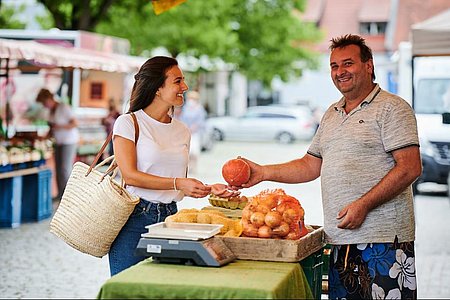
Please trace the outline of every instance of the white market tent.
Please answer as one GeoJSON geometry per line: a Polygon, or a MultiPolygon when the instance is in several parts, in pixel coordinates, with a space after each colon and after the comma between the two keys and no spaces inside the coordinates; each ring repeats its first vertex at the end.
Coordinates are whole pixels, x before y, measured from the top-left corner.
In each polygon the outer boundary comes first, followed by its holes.
{"type": "Polygon", "coordinates": [[[137,71],[140,66],[140,61],[129,58],[127,56],[100,52],[78,48],[70,48],[53,45],[48,45],[29,40],[0,39],[0,59],[19,60],[27,60],[38,66],[42,67],[53,68],[57,67],[62,68],[73,68],[104,71],[109,72],[130,72],[137,71]]]}
{"type": "Polygon", "coordinates": [[[412,27],[412,56],[433,56],[450,55],[450,9],[449,9],[437,15],[422,22],[414,24],[412,27]]]}
{"type": "MultiPolygon", "coordinates": [[[[80,48],[71,48],[53,45],[48,45],[29,40],[0,39],[0,76],[6,79],[2,86],[7,87],[9,80],[9,73],[11,69],[19,68],[18,61],[26,61],[38,68],[53,68],[93,70],[109,72],[130,73],[137,72],[139,68],[145,60],[140,57],[135,57],[124,55],[106,53],[80,48]]],[[[0,101],[5,103],[5,111],[6,117],[9,111],[9,106],[10,94],[6,88],[6,92],[0,94],[6,97],[5,101],[0,101]]],[[[9,123],[9,118],[5,117],[6,125],[6,131],[8,131],[9,123]]]]}

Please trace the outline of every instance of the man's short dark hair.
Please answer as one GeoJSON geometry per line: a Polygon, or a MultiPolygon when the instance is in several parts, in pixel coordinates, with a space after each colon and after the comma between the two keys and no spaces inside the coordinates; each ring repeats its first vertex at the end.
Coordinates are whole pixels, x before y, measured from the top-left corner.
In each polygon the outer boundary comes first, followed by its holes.
{"type": "MultiPolygon", "coordinates": [[[[366,62],[369,60],[373,60],[373,56],[372,51],[366,44],[365,39],[358,35],[351,34],[347,34],[342,36],[333,38],[330,40],[331,44],[330,43],[329,49],[332,51],[337,48],[342,48],[351,45],[355,45],[359,47],[360,51],[360,57],[362,62],[366,62]]],[[[375,74],[374,69],[372,75],[372,80],[375,80],[375,74]]]]}

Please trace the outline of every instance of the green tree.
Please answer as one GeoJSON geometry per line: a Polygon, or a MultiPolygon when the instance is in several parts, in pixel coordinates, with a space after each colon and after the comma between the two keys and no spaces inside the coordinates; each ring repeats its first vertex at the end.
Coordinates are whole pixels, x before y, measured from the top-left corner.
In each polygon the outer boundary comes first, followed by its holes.
{"type": "Polygon", "coordinates": [[[293,12],[304,10],[305,0],[189,0],[184,3],[157,16],[153,12],[150,2],[140,10],[130,11],[124,6],[115,6],[111,8],[111,18],[100,23],[97,27],[98,32],[124,37],[131,41],[133,54],[141,55],[146,50],[150,50],[161,46],[167,49],[171,55],[175,57],[181,53],[199,58],[205,55],[211,59],[220,58],[225,62],[233,64],[235,69],[246,75],[250,79],[258,79],[268,86],[275,75],[286,81],[292,75],[299,76],[302,68],[296,66],[301,65],[308,68],[314,68],[317,64],[315,54],[306,47],[321,39],[321,34],[315,26],[301,21],[293,12]]]}
{"type": "Polygon", "coordinates": [[[318,64],[315,53],[309,50],[309,46],[321,39],[321,34],[315,25],[303,22],[292,13],[304,10],[304,1],[265,0],[267,1],[236,1],[235,5],[234,22],[238,25],[236,30],[239,39],[238,47],[232,50],[232,55],[231,59],[248,78],[261,80],[265,85],[269,85],[274,76],[279,76],[281,80],[286,81],[291,76],[300,76],[303,68],[315,68],[318,64]]]}
{"type": "Polygon", "coordinates": [[[64,30],[77,30],[94,31],[96,26],[103,20],[108,20],[110,10],[113,6],[122,7],[128,10],[137,10],[150,1],[147,0],[36,0],[45,6],[53,19],[54,27],[64,30]]]}
{"type": "Polygon", "coordinates": [[[14,16],[22,11],[23,11],[23,6],[19,8],[17,12],[14,7],[10,6],[2,5],[2,1],[0,0],[0,28],[19,29],[24,29],[26,24],[22,22],[16,18],[14,16]]]}
{"type": "Polygon", "coordinates": [[[292,75],[299,76],[303,68],[314,68],[317,64],[315,54],[309,50],[309,46],[320,39],[321,35],[315,25],[303,22],[293,13],[304,10],[305,0],[189,0],[159,15],[154,15],[151,0],[36,0],[46,7],[56,27],[63,30],[81,30],[92,31],[125,38],[131,41],[132,54],[143,55],[158,47],[165,47],[172,56],[176,57],[180,54],[188,55],[199,59],[206,56],[212,61],[219,59],[231,65],[250,79],[261,80],[267,87],[276,75],[285,81],[292,75]]]}

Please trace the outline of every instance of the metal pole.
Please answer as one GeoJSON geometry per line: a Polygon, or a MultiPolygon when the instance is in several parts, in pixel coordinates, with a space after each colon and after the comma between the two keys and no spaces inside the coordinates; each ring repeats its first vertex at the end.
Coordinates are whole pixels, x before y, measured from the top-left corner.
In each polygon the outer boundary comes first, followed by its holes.
{"type": "Polygon", "coordinates": [[[10,111],[10,107],[9,103],[10,99],[9,79],[9,58],[6,58],[6,66],[5,71],[6,69],[5,77],[6,79],[5,84],[5,88],[6,94],[5,92],[6,97],[5,114],[6,114],[5,119],[6,123],[5,136],[5,140],[8,140],[9,124],[10,111]]]}

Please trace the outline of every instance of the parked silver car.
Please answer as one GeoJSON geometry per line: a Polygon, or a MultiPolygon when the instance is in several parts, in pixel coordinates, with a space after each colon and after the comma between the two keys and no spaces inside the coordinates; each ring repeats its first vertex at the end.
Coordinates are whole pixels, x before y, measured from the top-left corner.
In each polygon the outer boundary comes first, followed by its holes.
{"type": "Polygon", "coordinates": [[[253,141],[277,141],[281,143],[291,143],[297,140],[308,140],[313,137],[315,129],[311,110],[306,106],[281,106],[271,105],[269,106],[259,106],[249,107],[244,115],[237,117],[212,117],[207,120],[208,124],[213,130],[215,140],[253,141]]]}

